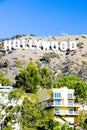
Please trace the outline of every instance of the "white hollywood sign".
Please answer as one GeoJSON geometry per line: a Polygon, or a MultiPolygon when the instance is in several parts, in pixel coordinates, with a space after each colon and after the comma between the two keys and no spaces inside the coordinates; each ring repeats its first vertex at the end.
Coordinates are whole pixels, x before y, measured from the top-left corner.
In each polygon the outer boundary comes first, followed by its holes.
{"type": "Polygon", "coordinates": [[[16,49],[14,50],[19,49],[30,49],[28,48],[32,49],[36,49],[51,50],[57,50],[66,51],[67,49],[72,50],[76,50],[77,49],[77,45],[76,41],[71,41],[67,42],[65,41],[61,42],[53,41],[39,40],[31,40],[27,41],[24,39],[20,40],[16,39],[12,40],[5,40],[4,43],[4,49],[7,50],[16,49]]]}

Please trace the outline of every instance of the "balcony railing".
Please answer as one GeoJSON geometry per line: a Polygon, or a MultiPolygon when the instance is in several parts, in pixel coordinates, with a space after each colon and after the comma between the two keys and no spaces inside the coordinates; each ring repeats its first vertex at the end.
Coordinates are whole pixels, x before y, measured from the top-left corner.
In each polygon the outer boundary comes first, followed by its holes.
{"type": "Polygon", "coordinates": [[[74,111],[70,112],[66,110],[61,110],[57,112],[56,110],[54,113],[56,115],[70,115],[75,116],[73,115],[77,115],[79,114],[74,111]]]}
{"type": "Polygon", "coordinates": [[[54,105],[52,104],[48,104],[43,106],[45,107],[43,108],[50,108],[54,105]]]}
{"type": "Polygon", "coordinates": [[[80,105],[75,103],[71,104],[69,105],[68,103],[68,107],[80,107],[80,105]]]}
{"type": "Polygon", "coordinates": [[[73,105],[63,104],[61,102],[61,104],[49,103],[51,104],[46,104],[45,103],[44,108],[49,108],[57,106],[62,107],[74,107],[75,109],[75,107],[79,108],[81,106],[78,104],[71,104],[73,105]]]}
{"type": "Polygon", "coordinates": [[[64,98],[60,96],[56,96],[52,95],[51,97],[50,95],[50,99],[62,99],[64,98]]]}
{"type": "Polygon", "coordinates": [[[68,96],[68,99],[75,99],[77,97],[73,96],[68,96]]]}

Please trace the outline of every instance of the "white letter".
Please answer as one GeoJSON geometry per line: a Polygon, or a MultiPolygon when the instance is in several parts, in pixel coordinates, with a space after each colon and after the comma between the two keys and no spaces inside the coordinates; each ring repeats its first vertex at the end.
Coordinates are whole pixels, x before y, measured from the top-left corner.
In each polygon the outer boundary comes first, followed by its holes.
{"type": "Polygon", "coordinates": [[[20,47],[20,40],[16,39],[18,40],[14,39],[13,42],[13,48],[15,49],[19,49],[20,47]]]}
{"type": "Polygon", "coordinates": [[[74,50],[77,49],[77,45],[76,41],[70,41],[69,44],[70,46],[70,50],[74,50]]]}
{"type": "Polygon", "coordinates": [[[30,49],[33,49],[32,44],[32,40],[29,40],[28,46],[29,44],[30,49]]]}
{"type": "Polygon", "coordinates": [[[34,40],[34,42],[36,46],[37,49],[40,49],[41,41],[42,40],[36,41],[38,40],[34,40]]]}
{"type": "Polygon", "coordinates": [[[22,39],[22,45],[23,49],[27,49],[29,48],[25,46],[25,39],[22,39]]]}
{"type": "Polygon", "coordinates": [[[51,45],[52,50],[58,50],[58,42],[57,41],[53,41],[52,40],[51,45]]]}
{"type": "Polygon", "coordinates": [[[62,51],[66,51],[67,49],[67,42],[61,42],[60,45],[60,50],[62,51]]]}
{"type": "Polygon", "coordinates": [[[4,40],[4,49],[7,50],[11,50],[12,46],[11,48],[11,42],[10,42],[6,40],[5,42],[4,40]]]}
{"type": "Polygon", "coordinates": [[[43,50],[49,50],[50,45],[50,41],[42,41],[43,50]]]}

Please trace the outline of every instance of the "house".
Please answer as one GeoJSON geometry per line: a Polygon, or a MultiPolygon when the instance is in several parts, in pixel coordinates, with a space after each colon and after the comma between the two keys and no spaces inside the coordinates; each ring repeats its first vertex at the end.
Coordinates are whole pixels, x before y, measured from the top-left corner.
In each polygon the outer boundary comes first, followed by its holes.
{"type": "MultiPolygon", "coordinates": [[[[12,86],[2,86],[0,83],[0,109],[1,113],[0,122],[0,130],[4,127],[4,120],[6,117],[8,113],[9,115],[9,111],[7,114],[5,110],[5,109],[9,107],[9,106],[13,106],[13,107],[18,105],[21,106],[23,101],[22,99],[18,99],[16,100],[12,99],[10,100],[8,96],[10,92],[14,90],[16,88],[12,86]]],[[[12,128],[15,130],[20,130],[20,123],[17,121],[13,122],[12,123],[12,128]]],[[[20,114],[21,113],[15,113],[18,117],[19,119],[20,114]]]]}
{"type": "MultiPolygon", "coordinates": [[[[14,91],[14,87],[12,86],[2,86],[0,83],[0,104],[7,105],[6,104],[8,103],[9,99],[8,100],[8,95],[13,89],[14,91]]],[[[1,105],[0,106],[1,109],[1,105]]]]}
{"type": "Polygon", "coordinates": [[[40,89],[38,93],[39,95],[39,102],[42,103],[42,104],[47,111],[48,112],[48,116],[53,119],[62,123],[66,122],[72,124],[78,124],[78,113],[79,105],[77,104],[75,104],[75,102],[74,89],[69,89],[66,87],[61,87],[63,88],[59,88],[47,89],[49,90],[45,89],[40,89]]]}

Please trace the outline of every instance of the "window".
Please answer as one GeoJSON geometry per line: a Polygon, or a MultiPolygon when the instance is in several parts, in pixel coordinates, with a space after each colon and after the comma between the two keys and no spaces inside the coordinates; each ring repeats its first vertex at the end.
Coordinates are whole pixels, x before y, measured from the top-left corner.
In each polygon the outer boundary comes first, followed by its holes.
{"type": "Polygon", "coordinates": [[[54,93],[54,97],[57,98],[61,98],[61,93],[54,93]]]}
{"type": "Polygon", "coordinates": [[[74,110],[73,109],[69,109],[69,114],[73,114],[74,110]]]}
{"type": "Polygon", "coordinates": [[[72,98],[73,96],[73,94],[72,93],[68,93],[68,98],[72,98]]]}
{"type": "Polygon", "coordinates": [[[55,100],[55,105],[61,105],[61,100],[55,100]]]}
{"type": "Polygon", "coordinates": [[[60,109],[59,108],[55,108],[55,114],[59,114],[60,113],[60,109]]]}
{"type": "Polygon", "coordinates": [[[72,101],[68,101],[68,105],[73,106],[74,104],[74,102],[72,101]]]}

